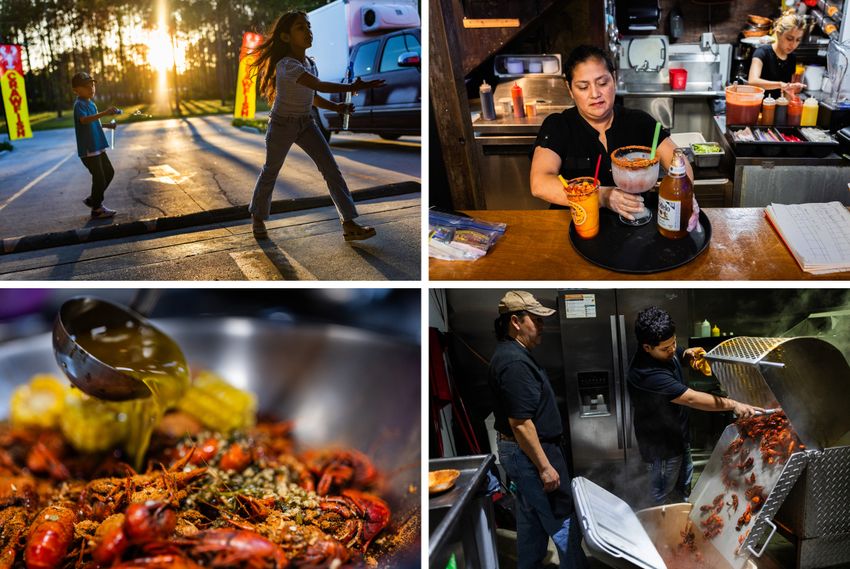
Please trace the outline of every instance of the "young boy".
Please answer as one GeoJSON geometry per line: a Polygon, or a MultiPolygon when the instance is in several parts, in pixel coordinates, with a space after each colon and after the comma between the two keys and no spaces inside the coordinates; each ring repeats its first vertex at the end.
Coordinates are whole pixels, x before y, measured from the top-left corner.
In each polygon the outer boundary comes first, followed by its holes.
{"type": "MultiPolygon", "coordinates": [[[[91,195],[84,200],[85,205],[91,207],[91,218],[96,219],[111,218],[117,213],[103,205],[104,192],[114,177],[114,170],[105,152],[108,145],[99,119],[104,116],[120,114],[118,108],[112,107],[100,113],[92,100],[96,91],[94,79],[87,72],[79,72],[72,77],[72,88],[77,97],[74,106],[74,122],[78,153],[82,162],[92,175],[92,184],[91,195]]],[[[106,128],[115,128],[114,124],[107,124],[106,128]]]]}

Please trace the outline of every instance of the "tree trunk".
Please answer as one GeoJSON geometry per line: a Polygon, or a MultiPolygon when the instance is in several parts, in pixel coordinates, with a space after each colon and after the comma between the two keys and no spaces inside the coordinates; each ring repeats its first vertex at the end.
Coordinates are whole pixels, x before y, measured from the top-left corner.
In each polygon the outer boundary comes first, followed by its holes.
{"type": "Polygon", "coordinates": [[[175,113],[178,117],[182,115],[180,104],[179,84],[178,77],[178,72],[176,64],[176,55],[175,32],[175,25],[173,21],[170,27],[170,36],[172,51],[172,66],[174,79],[175,101],[175,113]]]}
{"type": "Polygon", "coordinates": [[[55,106],[57,119],[62,117],[62,108],[61,97],[57,91],[57,87],[59,84],[56,71],[55,58],[53,47],[53,41],[49,23],[48,24],[48,30],[44,37],[45,37],[50,57],[50,61],[48,64],[48,74],[50,77],[50,88],[49,86],[50,95],[55,106]]]}

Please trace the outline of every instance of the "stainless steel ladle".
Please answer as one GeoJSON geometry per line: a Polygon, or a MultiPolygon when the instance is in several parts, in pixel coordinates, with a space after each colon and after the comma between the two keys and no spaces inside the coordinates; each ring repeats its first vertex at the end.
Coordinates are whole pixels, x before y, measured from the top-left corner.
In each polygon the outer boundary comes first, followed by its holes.
{"type": "MultiPolygon", "coordinates": [[[[79,334],[90,333],[94,328],[102,326],[120,326],[131,320],[138,327],[147,326],[168,341],[174,343],[172,339],[136,311],[104,300],[90,297],[75,297],[63,303],[56,318],[53,331],[53,348],[57,363],[73,384],[85,393],[104,400],[119,401],[149,397],[152,393],[144,383],[103,362],[83,348],[76,340],[79,334]]],[[[146,312],[150,310],[158,297],[158,291],[146,291],[136,296],[133,304],[146,312]]],[[[185,356],[180,355],[185,365],[185,356]]]]}

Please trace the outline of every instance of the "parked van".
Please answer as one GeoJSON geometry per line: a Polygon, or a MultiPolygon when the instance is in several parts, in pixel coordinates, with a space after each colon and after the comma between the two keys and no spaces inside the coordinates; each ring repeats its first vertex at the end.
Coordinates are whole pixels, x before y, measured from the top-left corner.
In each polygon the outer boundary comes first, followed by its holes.
{"type": "MultiPolygon", "coordinates": [[[[368,40],[354,46],[349,59],[349,69],[344,82],[352,82],[356,77],[366,81],[382,79],[386,82],[384,86],[362,91],[352,95],[355,111],[349,118],[349,131],[378,134],[383,138],[392,140],[404,135],[421,135],[421,28],[412,28],[387,34],[377,38],[368,40]]],[[[343,117],[335,112],[320,110],[320,125],[326,138],[330,138],[332,132],[339,132],[343,127],[343,117]]],[[[331,100],[344,101],[344,94],[330,95],[331,100]]]]}

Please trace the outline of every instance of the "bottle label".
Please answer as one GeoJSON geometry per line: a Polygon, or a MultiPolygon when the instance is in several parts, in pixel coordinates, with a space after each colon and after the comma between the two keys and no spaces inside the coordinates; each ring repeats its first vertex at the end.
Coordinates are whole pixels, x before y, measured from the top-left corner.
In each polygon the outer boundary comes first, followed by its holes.
{"type": "Polygon", "coordinates": [[[681,227],[680,218],[682,205],[680,201],[674,201],[659,197],[658,210],[658,225],[663,228],[670,231],[680,231],[681,227]]]}

